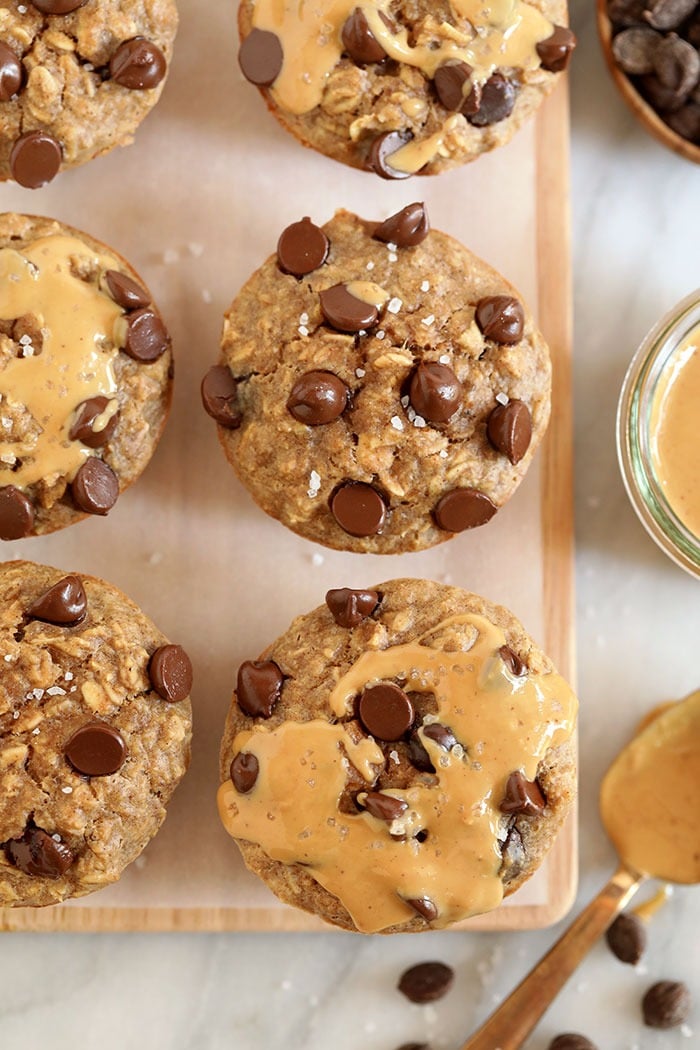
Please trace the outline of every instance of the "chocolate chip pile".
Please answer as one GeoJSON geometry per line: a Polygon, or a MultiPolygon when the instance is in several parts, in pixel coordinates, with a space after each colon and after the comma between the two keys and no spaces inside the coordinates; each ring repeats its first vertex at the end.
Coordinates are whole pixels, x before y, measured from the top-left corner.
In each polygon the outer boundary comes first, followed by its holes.
{"type": "Polygon", "coordinates": [[[700,145],[700,2],[696,0],[608,0],[608,13],[614,29],[612,49],[617,66],[627,75],[640,94],[653,108],[670,128],[689,142],[700,145]]]}

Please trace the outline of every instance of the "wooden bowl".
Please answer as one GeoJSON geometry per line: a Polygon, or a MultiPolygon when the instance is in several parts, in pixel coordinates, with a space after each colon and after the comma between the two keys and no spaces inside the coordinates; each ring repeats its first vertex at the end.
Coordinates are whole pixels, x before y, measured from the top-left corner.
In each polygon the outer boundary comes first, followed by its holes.
{"type": "Polygon", "coordinates": [[[638,92],[629,78],[617,65],[612,50],[613,28],[607,12],[607,0],[597,0],[597,19],[598,29],[605,60],[615,83],[625,102],[643,126],[662,144],[690,161],[700,164],[700,147],[685,139],[668,126],[638,92]]]}

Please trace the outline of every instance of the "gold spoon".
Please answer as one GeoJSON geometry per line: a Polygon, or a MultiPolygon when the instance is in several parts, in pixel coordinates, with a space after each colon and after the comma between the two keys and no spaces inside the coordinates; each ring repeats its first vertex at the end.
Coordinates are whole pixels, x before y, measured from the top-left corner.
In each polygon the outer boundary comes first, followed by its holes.
{"type": "Polygon", "coordinates": [[[603,780],[600,798],[601,817],[622,863],[605,887],[589,904],[558,941],[476,1033],[463,1045],[462,1050],[518,1050],[554,998],[591,948],[648,876],[671,882],[692,884],[700,882],[700,808],[697,804],[697,790],[700,783],[700,690],[680,702],[669,706],[647,723],[616,759],[603,780]]]}

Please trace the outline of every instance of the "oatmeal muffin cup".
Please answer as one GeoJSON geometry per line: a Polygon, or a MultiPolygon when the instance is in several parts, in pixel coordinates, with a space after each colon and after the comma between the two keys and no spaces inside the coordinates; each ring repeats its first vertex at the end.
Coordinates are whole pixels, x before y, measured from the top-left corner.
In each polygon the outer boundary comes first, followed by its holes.
{"type": "Polygon", "coordinates": [[[402,579],[360,591],[342,588],[328,592],[325,605],[300,618],[257,659],[241,665],[222,744],[219,810],[225,828],[235,839],[246,863],[281,899],[344,929],[375,933],[414,932],[443,927],[494,908],[531,876],[549,850],[575,794],[575,758],[572,737],[577,707],[574,693],[508,610],[460,589],[422,580],[402,579]]]}

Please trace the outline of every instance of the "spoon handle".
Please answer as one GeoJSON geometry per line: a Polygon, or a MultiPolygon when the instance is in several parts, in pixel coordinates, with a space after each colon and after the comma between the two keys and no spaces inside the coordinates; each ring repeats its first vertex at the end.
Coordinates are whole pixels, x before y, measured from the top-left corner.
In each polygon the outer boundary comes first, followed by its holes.
{"type": "Polygon", "coordinates": [[[621,866],[600,893],[594,898],[549,951],[483,1025],[463,1046],[460,1050],[518,1050],[562,987],[594,944],[634,894],[643,880],[643,876],[621,866]]]}

